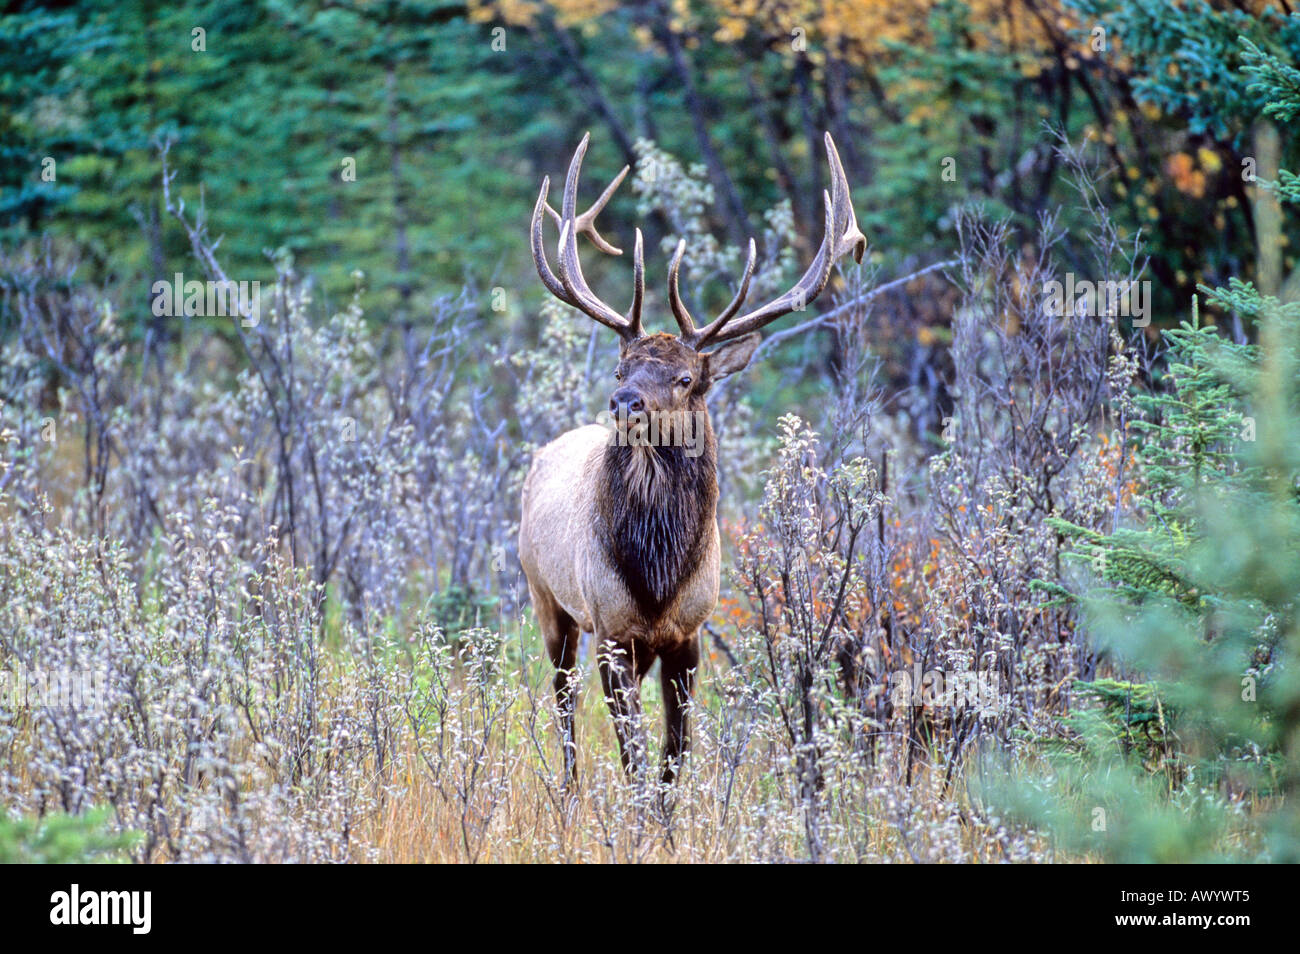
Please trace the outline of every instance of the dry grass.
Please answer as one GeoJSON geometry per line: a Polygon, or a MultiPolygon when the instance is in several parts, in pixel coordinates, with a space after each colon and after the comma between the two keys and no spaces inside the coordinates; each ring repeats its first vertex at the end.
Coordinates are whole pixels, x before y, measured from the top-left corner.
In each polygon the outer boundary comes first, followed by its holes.
{"type": "MultiPolygon", "coordinates": [[[[535,645],[513,674],[515,686],[495,743],[479,751],[478,771],[495,781],[477,795],[467,795],[468,776],[431,772],[414,747],[404,749],[400,782],[357,835],[378,861],[394,863],[795,862],[808,860],[804,813],[790,759],[767,712],[751,712],[754,722],[746,730],[727,691],[728,673],[716,663],[706,664],[695,708],[696,741],[687,772],[674,788],[629,781],[621,772],[612,724],[594,674],[587,677],[578,715],[580,785],[570,796],[559,789],[559,741],[549,694],[549,668],[535,645]],[[738,744],[744,731],[751,733],[747,744],[738,744]]],[[[1027,833],[1010,833],[980,821],[959,779],[952,787],[923,758],[908,785],[903,751],[886,736],[871,762],[835,764],[821,797],[822,823],[831,859],[848,862],[1047,860],[1046,840],[1027,833]]],[[[645,716],[657,749],[661,715],[659,688],[651,673],[643,685],[645,716]]]]}

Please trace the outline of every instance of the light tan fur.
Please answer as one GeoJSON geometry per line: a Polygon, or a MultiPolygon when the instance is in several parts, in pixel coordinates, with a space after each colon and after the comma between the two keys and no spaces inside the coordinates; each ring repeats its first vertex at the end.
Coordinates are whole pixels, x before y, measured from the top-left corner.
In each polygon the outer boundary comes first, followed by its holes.
{"type": "MultiPolygon", "coordinates": [[[[707,619],[716,604],[720,577],[720,542],[715,516],[703,558],[668,612],[655,624],[647,624],[602,550],[596,535],[596,507],[602,459],[611,431],[597,424],[570,430],[537,451],[524,486],[519,551],[534,604],[553,601],[573,619],[581,631],[594,633],[602,639],[642,639],[657,651],[689,639],[707,619]]],[[[651,455],[643,452],[633,455],[646,470],[653,466],[643,460],[651,455]]]]}

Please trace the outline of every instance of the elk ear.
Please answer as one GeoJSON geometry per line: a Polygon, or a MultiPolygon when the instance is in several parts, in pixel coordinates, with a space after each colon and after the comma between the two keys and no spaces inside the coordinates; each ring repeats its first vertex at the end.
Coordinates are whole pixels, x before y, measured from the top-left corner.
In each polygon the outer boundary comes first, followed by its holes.
{"type": "Polygon", "coordinates": [[[727,343],[712,351],[705,353],[704,358],[709,382],[713,382],[744,369],[749,363],[762,338],[760,333],[752,333],[727,343]]]}

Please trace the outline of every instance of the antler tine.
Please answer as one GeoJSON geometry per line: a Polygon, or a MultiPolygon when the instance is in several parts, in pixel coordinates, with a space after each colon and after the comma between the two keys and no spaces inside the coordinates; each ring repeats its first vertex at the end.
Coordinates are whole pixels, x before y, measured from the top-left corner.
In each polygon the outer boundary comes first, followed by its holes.
{"type": "MultiPolygon", "coordinates": [[[[834,263],[847,252],[851,252],[859,264],[865,250],[866,238],[858,228],[852,207],[847,180],[837,151],[830,134],[825,133],[825,145],[832,176],[831,191],[823,193],[825,222],[824,238],[812,262],[794,287],[776,299],[734,320],[732,316],[743,300],[743,294],[708,326],[692,336],[692,343],[697,350],[714,341],[721,342],[738,338],[758,330],[777,318],[803,307],[815,299],[827,286],[834,263]]],[[[752,266],[747,266],[747,271],[741,290],[746,292],[752,266]]]]}
{"type": "Polygon", "coordinates": [[[679,286],[679,274],[686,247],[685,239],[681,239],[678,243],[669,267],[668,280],[669,300],[670,308],[679,326],[681,333],[679,337],[685,342],[689,343],[693,341],[697,334],[693,319],[681,297],[679,286]]]}
{"type": "Polygon", "coordinates": [[[836,206],[836,220],[840,225],[836,249],[833,256],[836,260],[847,252],[851,251],[856,264],[860,264],[868,241],[858,227],[852,206],[847,179],[837,148],[829,132],[825,132],[824,137],[828,159],[833,171],[832,182],[832,196],[836,206]]]}
{"type": "Polygon", "coordinates": [[[535,205],[531,221],[531,248],[535,266],[543,283],[553,296],[576,308],[576,303],[569,299],[562,285],[549,266],[544,247],[543,222],[543,209],[549,209],[546,200],[549,189],[550,180],[548,175],[543,180],[539,196],[535,205]]]}
{"type": "Polygon", "coordinates": [[[633,257],[634,265],[634,291],[633,300],[627,316],[630,328],[631,338],[640,337],[642,333],[641,322],[641,315],[645,289],[644,270],[643,238],[641,231],[638,227],[635,231],[634,253],[633,257]]]}
{"type": "Polygon", "coordinates": [[[756,264],[756,245],[754,239],[750,238],[748,245],[747,263],[737,292],[733,299],[716,320],[720,322],[728,320],[738,311],[747,296],[751,279],[754,273],[756,264]]]}
{"type": "Polygon", "coordinates": [[[726,308],[712,322],[699,332],[691,344],[698,350],[708,345],[742,306],[747,295],[756,264],[756,245],[754,239],[749,239],[747,260],[743,275],[736,294],[726,308]]]}
{"type": "MultiPolygon", "coordinates": [[[[733,323],[725,313],[693,336],[692,343],[697,350],[714,341],[722,342],[742,336],[760,328],[776,318],[789,313],[812,301],[828,282],[834,258],[827,254],[828,238],[824,238],[813,261],[795,286],[776,299],[747,314],[733,323]]],[[[829,194],[824,191],[824,227],[826,237],[834,233],[834,206],[829,194]]]]}
{"type": "Polygon", "coordinates": [[[584,231],[600,249],[621,256],[621,251],[604,240],[595,229],[594,221],[629,170],[625,167],[586,213],[576,215],[576,195],[581,166],[589,141],[589,133],[583,138],[574,154],[566,177],[561,213],[557,214],[546,201],[549,190],[549,177],[545,177],[532,217],[531,243],[534,261],[543,283],[554,296],[614,330],[626,339],[638,337],[641,329],[640,315],[644,289],[644,268],[642,246],[639,230],[634,264],[635,282],[633,304],[627,316],[623,316],[601,300],[591,291],[583,275],[577,251],[577,234],[584,231]],[[543,210],[555,217],[560,229],[558,248],[558,276],[551,270],[545,254],[543,228],[543,210]]]}
{"type": "MultiPolygon", "coordinates": [[[[577,234],[586,234],[595,246],[603,252],[613,255],[622,255],[622,250],[614,246],[601,236],[595,226],[595,218],[601,212],[630,170],[630,166],[625,165],[588,210],[575,218],[575,226],[577,234]]],[[[562,225],[562,216],[547,204],[546,210],[552,217],[558,227],[562,225]]]]}

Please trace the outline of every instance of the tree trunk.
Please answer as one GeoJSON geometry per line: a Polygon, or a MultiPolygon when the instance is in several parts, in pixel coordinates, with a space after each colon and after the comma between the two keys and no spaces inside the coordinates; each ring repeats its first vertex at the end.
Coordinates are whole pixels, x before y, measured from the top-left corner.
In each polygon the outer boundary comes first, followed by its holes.
{"type": "MultiPolygon", "coordinates": [[[[1282,290],[1283,265],[1282,226],[1282,214],[1280,202],[1275,192],[1262,188],[1257,183],[1254,188],[1253,207],[1257,262],[1256,286],[1262,295],[1279,296],[1282,290]]],[[[1264,120],[1256,125],[1253,135],[1257,179],[1276,181],[1280,167],[1281,145],[1277,128],[1272,122],[1264,120]]]]}
{"type": "Polygon", "coordinates": [[[743,202],[713,143],[703,101],[694,80],[692,69],[678,34],[672,29],[667,13],[660,4],[655,6],[659,14],[658,32],[666,48],[675,73],[681,85],[696,138],[722,209],[726,215],[728,232],[738,244],[744,245],[753,234],[749,226],[743,202]]]}
{"type": "Polygon", "coordinates": [[[394,224],[396,268],[400,305],[400,318],[408,319],[407,308],[412,292],[410,269],[408,223],[406,200],[402,182],[402,162],[399,132],[399,112],[397,98],[397,81],[395,64],[391,62],[387,65],[385,82],[391,176],[393,181],[393,214],[394,224]]]}

